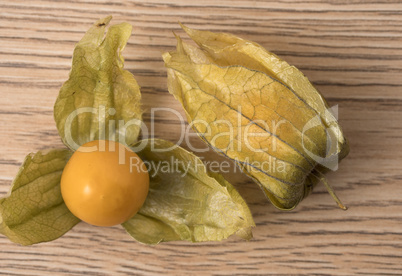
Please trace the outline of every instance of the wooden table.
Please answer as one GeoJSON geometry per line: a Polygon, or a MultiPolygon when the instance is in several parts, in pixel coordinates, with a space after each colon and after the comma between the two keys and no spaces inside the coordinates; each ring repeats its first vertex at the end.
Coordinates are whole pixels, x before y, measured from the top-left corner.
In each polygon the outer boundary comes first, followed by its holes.
{"type": "MultiPolygon", "coordinates": [[[[255,184],[239,174],[225,175],[238,189],[248,203],[255,220],[254,239],[247,243],[234,236],[225,241],[194,244],[186,242],[172,242],[155,246],[142,245],[132,240],[121,227],[103,228],[80,223],[63,237],[52,242],[26,247],[19,246],[0,235],[0,275],[119,275],[138,274],[201,275],[205,274],[224,275],[267,274],[280,275],[296,274],[305,275],[402,275],[402,22],[402,4],[398,1],[327,1],[265,1],[237,0],[163,1],[159,0],[139,1],[42,1],[2,0],[0,6],[0,194],[4,197],[25,155],[42,149],[63,146],[55,126],[52,109],[59,89],[68,76],[74,45],[97,18],[112,14],[115,22],[127,21],[135,27],[124,53],[126,60],[125,67],[133,73],[142,88],[145,121],[150,125],[150,109],[154,107],[172,107],[182,113],[181,105],[167,92],[166,73],[161,57],[162,52],[175,49],[175,41],[172,31],[184,36],[176,22],[180,21],[191,27],[216,31],[226,31],[259,43],[301,69],[333,105],[339,104],[340,122],[350,143],[351,151],[337,172],[329,174],[328,179],[349,209],[345,212],[339,209],[321,185],[292,212],[279,212],[268,202],[255,184]]],[[[177,142],[180,127],[173,114],[160,114],[155,135],[177,142]]],[[[205,157],[213,161],[217,156],[209,151],[205,157]]],[[[193,141],[202,145],[198,138],[193,141]]]]}

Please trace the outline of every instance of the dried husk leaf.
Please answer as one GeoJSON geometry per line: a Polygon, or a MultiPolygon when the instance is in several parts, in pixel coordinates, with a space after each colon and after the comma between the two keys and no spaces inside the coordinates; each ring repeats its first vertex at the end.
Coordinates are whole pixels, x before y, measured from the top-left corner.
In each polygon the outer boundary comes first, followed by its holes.
{"type": "Polygon", "coordinates": [[[340,126],[332,113],[328,112],[329,106],[325,99],[302,72],[295,67],[290,65],[273,53],[270,52],[260,45],[254,42],[240,38],[228,33],[215,33],[208,31],[202,31],[189,28],[181,24],[182,27],[186,32],[208,56],[212,62],[219,66],[225,66],[238,65],[246,67],[246,68],[263,72],[286,85],[301,99],[319,115],[329,135],[337,138],[337,145],[330,154],[338,156],[339,161],[346,157],[349,152],[349,147],[340,126]]]}
{"type": "Polygon", "coordinates": [[[12,241],[23,245],[27,245],[54,240],[60,237],[77,224],[80,220],[71,213],[66,206],[61,195],[60,186],[60,181],[63,170],[72,153],[66,149],[56,149],[54,150],[40,151],[34,154],[29,154],[24,161],[17,175],[12,184],[12,188],[7,196],[0,199],[0,233],[6,236],[12,241]]]}
{"type": "Polygon", "coordinates": [[[168,72],[168,84],[169,92],[182,103],[189,121],[200,137],[216,151],[237,162],[243,170],[257,182],[275,206],[285,210],[293,209],[301,200],[309,194],[327,170],[322,160],[338,161],[348,153],[348,146],[337,121],[327,109],[325,100],[304,76],[296,69],[255,43],[246,41],[229,34],[216,34],[209,32],[193,30],[183,27],[201,49],[184,43],[178,38],[177,50],[163,55],[168,72]],[[266,162],[275,163],[285,164],[285,169],[267,170],[263,166],[266,162]],[[232,131],[235,135],[228,137],[221,134],[229,131],[228,123],[233,127],[232,131]],[[328,149],[327,142],[327,134],[336,146],[328,149]],[[250,138],[245,135],[246,130],[258,136],[250,138]],[[315,122],[314,127],[306,128],[311,122],[315,122]],[[252,144],[251,149],[246,144],[252,144]]]}
{"type": "Polygon", "coordinates": [[[110,26],[105,36],[105,29],[111,19],[111,15],[98,21],[90,28],[74,49],[72,67],[69,78],[63,85],[60,91],[54,107],[54,115],[59,133],[63,141],[70,149],[75,150],[81,145],[92,140],[103,139],[118,141],[127,145],[131,145],[137,141],[140,130],[141,118],[140,100],[141,96],[139,86],[131,73],[123,69],[124,60],[121,54],[131,34],[132,26],[127,23],[123,23],[110,26]]]}
{"type": "Polygon", "coordinates": [[[199,158],[182,148],[164,140],[156,139],[140,141],[146,145],[138,154],[150,168],[149,172],[151,177],[149,194],[142,208],[133,218],[122,224],[128,233],[139,242],[147,244],[155,244],[168,241],[185,240],[194,242],[211,241],[219,241],[235,234],[247,240],[252,237],[251,228],[255,225],[247,205],[243,199],[231,184],[226,181],[222,176],[216,173],[207,173],[205,166],[199,158]],[[161,148],[165,152],[160,152],[161,148]]]}

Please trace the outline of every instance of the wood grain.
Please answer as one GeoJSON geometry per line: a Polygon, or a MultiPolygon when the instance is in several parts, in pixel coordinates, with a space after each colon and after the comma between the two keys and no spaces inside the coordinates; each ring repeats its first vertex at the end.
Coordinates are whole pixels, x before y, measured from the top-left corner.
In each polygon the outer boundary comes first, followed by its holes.
{"type": "MultiPolygon", "coordinates": [[[[162,52],[174,49],[175,41],[172,31],[184,36],[176,22],[180,21],[191,27],[216,31],[226,31],[259,43],[301,69],[333,105],[339,104],[340,122],[350,142],[351,152],[338,171],[328,177],[338,194],[350,209],[346,212],[339,210],[322,185],[293,212],[279,212],[268,202],[255,184],[237,172],[225,175],[238,189],[249,204],[257,225],[252,242],[245,242],[235,237],[219,243],[192,244],[185,242],[174,242],[153,246],[141,245],[132,240],[121,227],[101,228],[81,223],[63,237],[53,242],[26,247],[19,246],[0,235],[0,275],[247,275],[402,275],[402,33],[402,5],[400,1],[331,1],[297,0],[267,1],[238,0],[162,1],[42,1],[2,0],[0,7],[0,196],[5,195],[24,157],[30,152],[51,147],[63,147],[53,122],[52,108],[59,89],[68,76],[74,45],[94,21],[111,13],[115,22],[127,21],[135,27],[124,53],[127,69],[134,74],[142,89],[146,123],[150,125],[150,108],[155,107],[172,107],[181,112],[181,107],[167,91],[165,70],[161,57],[162,52]]],[[[161,113],[157,115],[155,136],[177,141],[180,135],[179,121],[174,115],[161,113]]],[[[208,151],[205,155],[206,161],[220,158],[208,151]]],[[[202,143],[194,137],[193,143],[201,147],[202,143]]]]}

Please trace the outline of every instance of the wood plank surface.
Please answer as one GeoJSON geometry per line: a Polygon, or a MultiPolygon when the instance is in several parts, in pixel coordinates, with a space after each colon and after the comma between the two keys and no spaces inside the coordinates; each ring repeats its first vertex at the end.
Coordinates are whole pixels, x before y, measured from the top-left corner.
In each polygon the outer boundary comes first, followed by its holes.
{"type": "MultiPolygon", "coordinates": [[[[145,123],[151,124],[151,107],[171,107],[183,114],[180,104],[167,92],[166,73],[160,53],[176,48],[173,32],[185,36],[177,22],[181,21],[190,27],[215,31],[225,31],[257,42],[302,70],[333,105],[338,104],[340,121],[351,148],[350,154],[341,164],[339,170],[328,175],[328,179],[349,209],[345,212],[339,209],[321,184],[292,212],[277,211],[266,199],[255,183],[238,173],[228,173],[224,176],[233,183],[249,204],[257,226],[254,230],[254,239],[248,242],[232,237],[222,242],[192,244],[187,242],[172,242],[155,246],[142,245],[131,239],[121,227],[102,228],[80,223],[63,237],[55,241],[27,247],[19,246],[0,235],[0,275],[279,275],[402,275],[402,5],[401,1],[342,0],[338,1],[293,0],[273,1],[236,0],[164,1],[160,0],[120,1],[91,0],[83,1],[1,0],[0,8],[0,196],[6,195],[12,180],[26,155],[41,149],[63,146],[53,121],[53,106],[59,89],[68,76],[74,45],[97,18],[112,14],[114,23],[125,21],[134,25],[133,34],[124,52],[126,68],[134,74],[142,89],[145,123]]],[[[156,136],[176,142],[180,137],[180,122],[174,115],[161,113],[156,116],[156,136]]],[[[213,152],[206,152],[205,160],[220,159],[213,152]]],[[[193,145],[204,146],[197,138],[192,137],[193,145]]]]}

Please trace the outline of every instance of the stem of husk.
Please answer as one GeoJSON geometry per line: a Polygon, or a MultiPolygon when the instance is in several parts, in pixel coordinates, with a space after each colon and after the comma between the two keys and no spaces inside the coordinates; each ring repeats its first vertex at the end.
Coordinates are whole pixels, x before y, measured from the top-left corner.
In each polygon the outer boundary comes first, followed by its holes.
{"type": "Polygon", "coordinates": [[[341,201],[338,197],[335,192],[327,181],[325,177],[322,177],[321,180],[323,182],[327,189],[329,193],[336,202],[341,209],[345,210],[349,209],[344,205],[343,205],[341,201]]]}
{"type": "Polygon", "coordinates": [[[318,179],[323,182],[329,193],[336,202],[341,209],[346,210],[349,208],[345,206],[338,197],[333,189],[327,181],[323,173],[318,170],[314,170],[312,173],[312,175],[316,177],[318,179]],[[314,172],[318,173],[321,176],[317,176],[314,172]]]}

